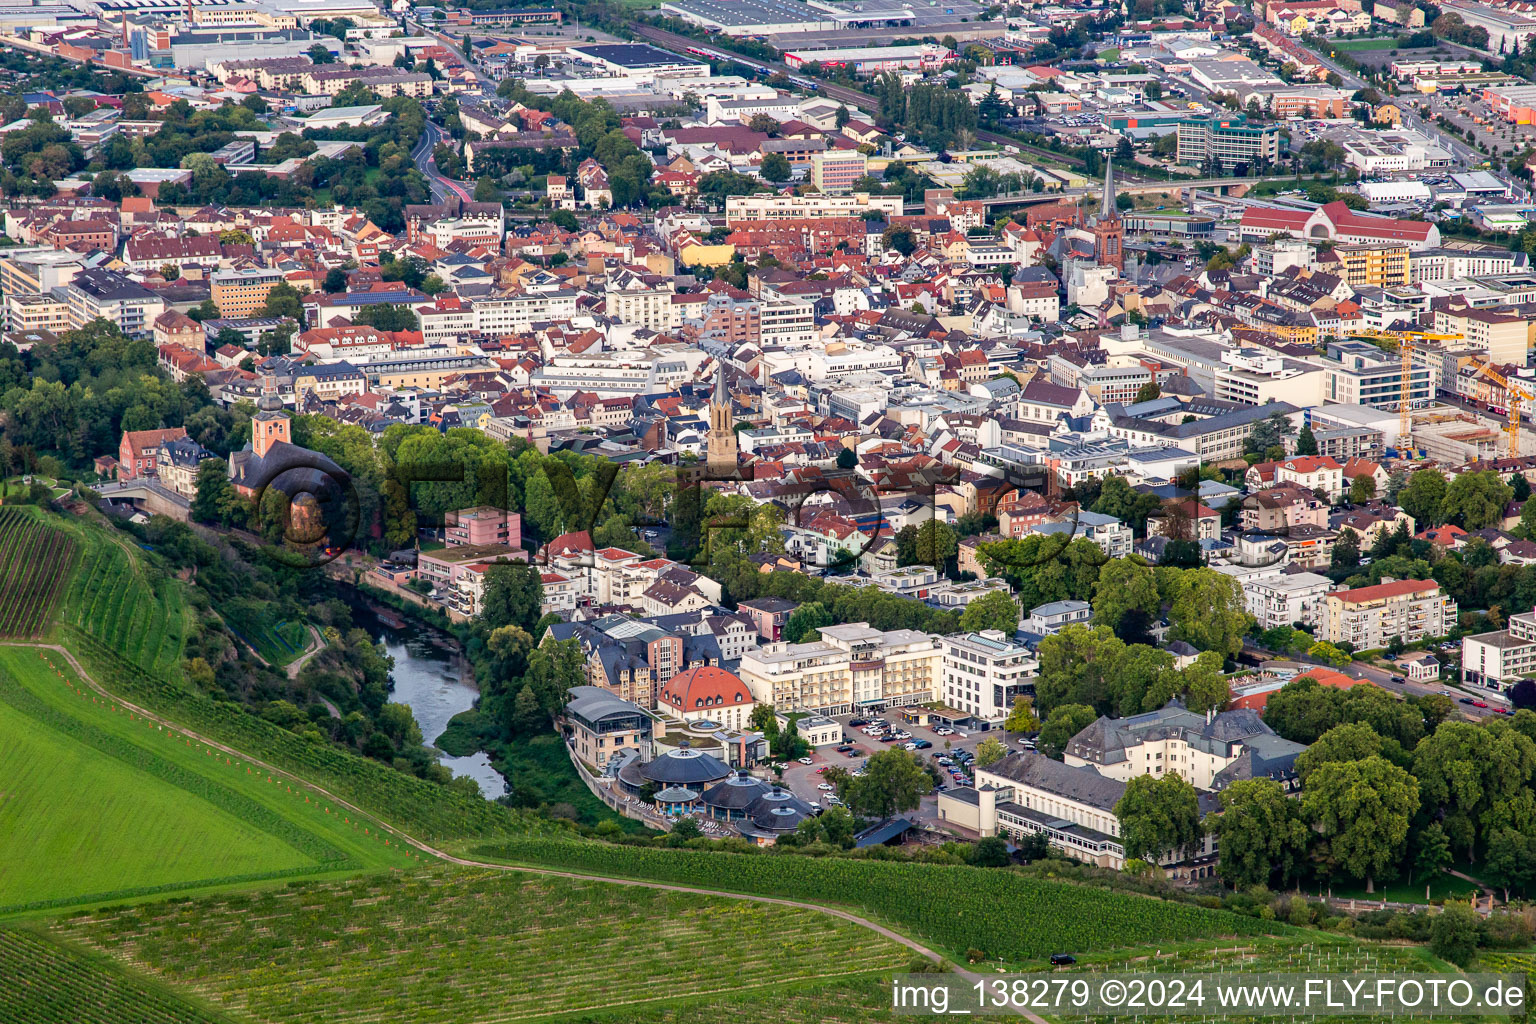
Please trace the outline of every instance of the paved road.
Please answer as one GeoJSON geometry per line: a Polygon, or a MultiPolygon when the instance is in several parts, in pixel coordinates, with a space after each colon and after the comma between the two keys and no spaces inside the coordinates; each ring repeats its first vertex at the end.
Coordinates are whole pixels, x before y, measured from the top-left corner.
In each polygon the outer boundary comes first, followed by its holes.
{"type": "Polygon", "coordinates": [[[450,141],[449,133],[428,119],[424,132],[411,153],[412,158],[418,168],[427,179],[433,203],[441,203],[450,195],[456,195],[465,200],[472,199],[471,194],[463,186],[441,174],[437,169],[433,155],[434,148],[439,142],[450,141]]]}
{"type": "MultiPolygon", "coordinates": [[[[160,725],[210,747],[240,758],[273,774],[325,797],[338,805],[379,822],[382,828],[406,844],[432,857],[461,866],[509,872],[523,872],[549,876],[602,881],[606,883],[790,907],[828,915],[862,927],[905,947],[937,964],[945,959],[940,953],[883,925],[847,911],[814,903],[664,883],[626,877],[479,861],[454,855],[431,846],[382,820],[378,815],[354,805],[322,787],[282,769],[255,758],[243,751],[197,733],[108,691],[95,681],[68,649],[54,644],[23,643],[6,645],[50,650],[65,658],[80,677],[97,693],[160,725]]],[[[984,978],[981,974],[957,970],[957,975],[974,984],[984,978]]],[[[1035,1024],[1048,1024],[1042,1017],[1020,1010],[1020,1014],[1035,1024]]]]}

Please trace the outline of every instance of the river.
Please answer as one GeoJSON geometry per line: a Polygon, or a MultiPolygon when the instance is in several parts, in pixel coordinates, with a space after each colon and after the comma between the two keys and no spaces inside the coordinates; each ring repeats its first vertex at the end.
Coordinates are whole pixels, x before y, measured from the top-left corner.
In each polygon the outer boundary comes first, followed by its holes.
{"type": "MultiPolygon", "coordinates": [[[[377,610],[358,599],[349,602],[355,625],[368,631],[393,659],[391,700],[411,707],[425,742],[430,745],[441,735],[454,715],[473,707],[479,695],[470,666],[452,637],[422,625],[409,617],[386,609],[377,610]]],[[[478,781],[482,794],[490,800],[507,794],[505,778],[493,768],[486,752],[454,758],[440,752],[437,759],[457,776],[468,776],[478,781]]]]}

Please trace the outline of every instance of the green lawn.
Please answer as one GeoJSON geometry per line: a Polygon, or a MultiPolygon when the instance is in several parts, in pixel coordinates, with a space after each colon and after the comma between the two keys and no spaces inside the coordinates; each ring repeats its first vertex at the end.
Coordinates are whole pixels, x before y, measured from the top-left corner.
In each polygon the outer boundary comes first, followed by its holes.
{"type": "Polygon", "coordinates": [[[907,949],[842,920],[791,908],[524,873],[448,869],[395,876],[373,875],[340,882],[297,883],[286,888],[104,910],[58,922],[52,932],[135,966],[174,989],[186,986],[229,1015],[276,1024],[343,1024],[405,1020],[417,1024],[502,1020],[563,1011],[600,1011],[635,1003],[774,988],[806,979],[860,976],[905,965],[912,959],[907,949]]]}
{"type": "Polygon", "coordinates": [[[374,822],[361,820],[239,761],[159,727],[88,690],[57,653],[19,647],[0,647],[0,820],[0,910],[69,904],[242,881],[420,862],[396,846],[385,847],[374,822]]]}
{"type": "MultiPolygon", "coordinates": [[[[1425,879],[1416,876],[1412,883],[1400,879],[1389,882],[1378,882],[1375,894],[1367,894],[1363,884],[1342,888],[1336,885],[1331,889],[1336,898],[1355,899],[1367,902],[1386,900],[1392,902],[1425,903],[1425,879]]],[[[1430,881],[1431,900],[1438,901],[1453,898],[1465,899],[1470,892],[1479,891],[1477,885],[1443,872],[1430,881]]]]}

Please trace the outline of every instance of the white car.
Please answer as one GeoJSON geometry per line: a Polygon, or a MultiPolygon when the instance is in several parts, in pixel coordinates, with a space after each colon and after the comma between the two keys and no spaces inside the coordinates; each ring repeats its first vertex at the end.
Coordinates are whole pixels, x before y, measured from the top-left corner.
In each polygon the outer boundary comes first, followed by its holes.
{"type": "Polygon", "coordinates": [[[908,751],[914,751],[918,749],[915,742],[908,742],[903,745],[904,749],[908,751]]]}
{"type": "Polygon", "coordinates": [[[832,792],[835,788],[834,786],[828,783],[823,783],[818,785],[818,790],[825,792],[832,792]]]}
{"type": "Polygon", "coordinates": [[[805,765],[810,765],[814,763],[810,757],[803,757],[798,759],[798,763],[805,765]]]}

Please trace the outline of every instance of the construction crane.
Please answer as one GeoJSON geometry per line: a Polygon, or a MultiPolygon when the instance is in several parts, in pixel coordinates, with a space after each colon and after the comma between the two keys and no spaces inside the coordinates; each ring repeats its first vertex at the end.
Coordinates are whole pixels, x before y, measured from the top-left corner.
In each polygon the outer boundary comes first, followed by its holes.
{"type": "Polygon", "coordinates": [[[1388,330],[1364,330],[1351,332],[1350,337],[1368,340],[1397,348],[1400,358],[1399,421],[1398,444],[1400,448],[1411,447],[1411,404],[1413,353],[1417,344],[1433,342],[1463,341],[1463,334],[1443,334],[1419,331],[1388,330]]]}
{"type": "Polygon", "coordinates": [[[1510,438],[1509,445],[1511,458],[1518,458],[1520,454],[1520,432],[1521,428],[1520,405],[1521,401],[1536,403],[1536,394],[1522,384],[1518,384],[1484,363],[1479,365],[1478,373],[1504,388],[1508,410],[1509,424],[1506,428],[1510,438]]]}

